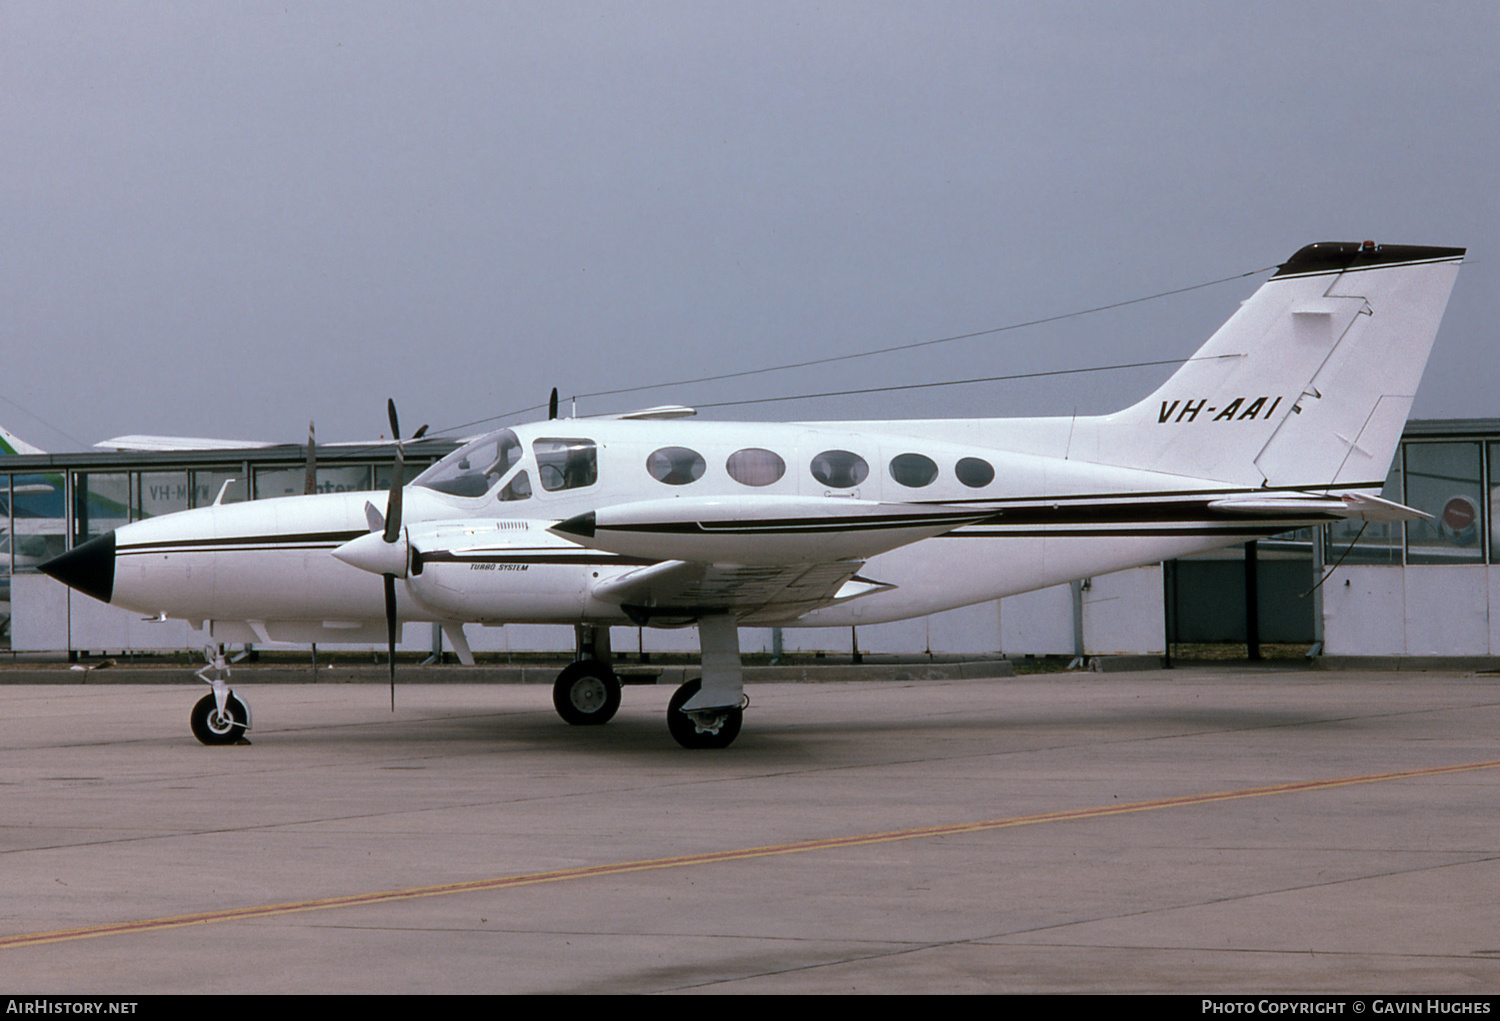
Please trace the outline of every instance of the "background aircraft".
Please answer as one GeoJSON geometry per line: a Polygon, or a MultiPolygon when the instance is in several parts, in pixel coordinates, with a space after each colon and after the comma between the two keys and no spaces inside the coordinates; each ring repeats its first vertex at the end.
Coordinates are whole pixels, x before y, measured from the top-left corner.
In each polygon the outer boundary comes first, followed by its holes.
{"type": "MultiPolygon", "coordinates": [[[[1392,521],[1421,516],[1379,495],[1465,250],[1363,242],[1310,244],[1297,252],[1152,395],[1110,416],[1019,419],[766,423],[697,422],[680,414],[555,420],[496,431],[466,444],[404,486],[393,484],[382,511],[360,494],[325,494],[196,509],[124,526],[42,566],[52,576],[103,601],[196,623],[213,645],[244,641],[370,641],[383,629],[392,650],[400,620],[436,621],[468,663],[464,625],[530,621],[581,625],[581,655],[554,684],[555,708],[570,724],[606,723],[620,705],[620,685],[609,663],[609,625],[698,626],[704,673],[672,697],[666,718],[673,737],[686,747],[724,747],[740,731],[744,702],[737,629],[740,625],[849,626],[922,615],[1337,519],[1392,521]]],[[[193,710],[194,731],[206,743],[235,740],[249,723],[248,710],[220,678],[206,678],[214,688],[193,710]]]]}

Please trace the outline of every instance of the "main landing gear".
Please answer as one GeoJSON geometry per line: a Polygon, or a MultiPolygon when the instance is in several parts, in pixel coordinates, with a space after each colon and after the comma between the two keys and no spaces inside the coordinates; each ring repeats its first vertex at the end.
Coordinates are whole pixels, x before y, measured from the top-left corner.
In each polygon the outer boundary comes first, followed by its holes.
{"type": "Polygon", "coordinates": [[[692,710],[683,708],[702,690],[702,679],[693,679],[680,686],[670,700],[667,713],[667,724],[672,737],[684,748],[694,749],[724,748],[729,746],[739,734],[743,720],[743,707],[739,706],[692,710]]]}
{"type": "MultiPolygon", "coordinates": [[[[672,695],[667,712],[668,731],[677,743],[687,749],[727,748],[742,730],[744,702],[737,627],[732,616],[706,617],[699,621],[704,677],[686,682],[672,695]]],[[[611,667],[608,627],[576,626],[578,659],[559,674],[553,689],[554,706],[563,721],[580,726],[605,724],[616,714],[621,702],[621,682],[611,667]]]]}
{"type": "Polygon", "coordinates": [[[190,714],[190,726],[195,737],[204,745],[225,745],[246,742],[244,735],[251,725],[250,711],[246,703],[229,688],[225,680],[230,672],[222,646],[212,646],[205,649],[209,664],[197,672],[197,676],[212,687],[212,692],[198,701],[190,714]],[[213,677],[207,676],[212,671],[213,677]]]}
{"type": "Polygon", "coordinates": [[[608,664],[591,659],[574,662],[562,671],[555,682],[553,693],[554,706],[563,720],[574,725],[600,725],[606,723],[615,715],[621,704],[621,683],[608,664]]]}

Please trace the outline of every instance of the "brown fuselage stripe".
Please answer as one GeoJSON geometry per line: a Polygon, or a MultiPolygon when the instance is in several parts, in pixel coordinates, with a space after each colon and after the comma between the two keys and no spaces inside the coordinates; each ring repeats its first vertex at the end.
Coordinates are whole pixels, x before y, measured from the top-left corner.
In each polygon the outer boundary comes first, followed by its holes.
{"type": "Polygon", "coordinates": [[[436,896],[490,891],[553,882],[891,842],[981,832],[1042,823],[1072,821],[1146,811],[1193,806],[1255,797],[1317,791],[1352,785],[1416,778],[1500,767],[1500,759],[1358,776],[1296,782],[1237,790],[1188,795],[1116,805],[1107,805],[972,822],[942,825],[663,858],[589,866],[431,886],[330,897],[52,931],[0,937],[0,950],[196,925],[260,918],[283,914],[351,907],[436,896]]]}

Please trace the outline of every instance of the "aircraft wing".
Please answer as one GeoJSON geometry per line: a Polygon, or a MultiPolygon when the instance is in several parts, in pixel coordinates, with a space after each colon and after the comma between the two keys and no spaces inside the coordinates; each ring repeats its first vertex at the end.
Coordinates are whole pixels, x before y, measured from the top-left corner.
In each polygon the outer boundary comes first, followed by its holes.
{"type": "Polygon", "coordinates": [[[864,561],[844,561],[780,566],[722,565],[683,561],[669,561],[642,568],[594,588],[591,594],[600,600],[620,605],[637,623],[688,623],[707,613],[728,613],[744,626],[790,620],[828,604],[892,587],[857,576],[864,561]]]}
{"type": "Polygon", "coordinates": [[[552,533],[584,546],[621,555],[660,560],[602,583],[590,591],[595,598],[618,605],[639,622],[688,623],[705,615],[729,614],[742,624],[784,622],[826,605],[892,587],[857,574],[871,556],[993,516],[993,510],[951,506],[887,503],[840,498],[765,495],[731,498],[653,500],[606,507],[556,524],[552,533]]]}
{"type": "Polygon", "coordinates": [[[239,449],[261,449],[279,445],[275,443],[193,437],[134,434],[107,439],[94,444],[95,448],[114,451],[173,451],[239,449]]]}

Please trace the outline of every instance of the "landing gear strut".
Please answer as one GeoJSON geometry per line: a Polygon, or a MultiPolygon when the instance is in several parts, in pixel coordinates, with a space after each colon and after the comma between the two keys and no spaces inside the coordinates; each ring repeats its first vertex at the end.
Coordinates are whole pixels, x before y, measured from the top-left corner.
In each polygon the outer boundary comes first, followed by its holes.
{"type": "Polygon", "coordinates": [[[668,730],[679,745],[690,749],[727,748],[739,734],[743,720],[744,696],[737,624],[734,618],[726,614],[703,617],[698,623],[704,676],[684,683],[670,699],[667,715],[668,730]]]}
{"type": "Polygon", "coordinates": [[[225,679],[230,672],[223,645],[206,647],[205,652],[210,663],[195,674],[214,690],[197,702],[190,715],[190,726],[195,737],[204,745],[227,745],[243,741],[245,732],[252,725],[248,707],[229,687],[225,679]]]}

